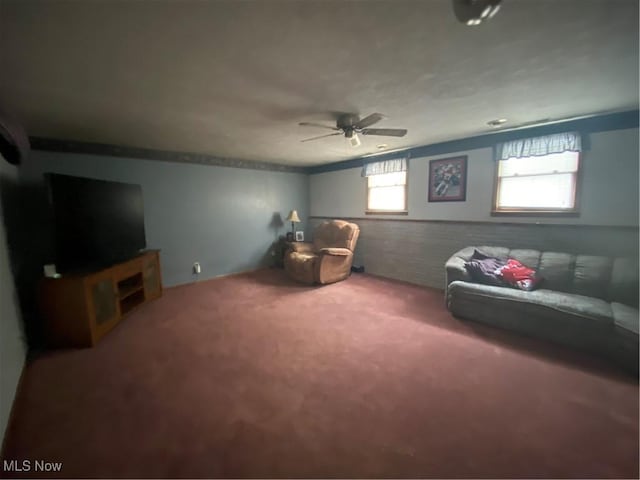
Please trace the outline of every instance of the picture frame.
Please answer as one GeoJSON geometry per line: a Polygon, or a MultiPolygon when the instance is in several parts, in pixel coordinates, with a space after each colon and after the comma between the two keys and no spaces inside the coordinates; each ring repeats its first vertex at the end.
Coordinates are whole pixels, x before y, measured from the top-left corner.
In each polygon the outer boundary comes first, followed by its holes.
{"type": "Polygon", "coordinates": [[[285,241],[289,242],[293,242],[294,240],[294,236],[292,232],[287,232],[286,235],[285,241]]]}
{"type": "Polygon", "coordinates": [[[466,201],[467,167],[467,156],[460,156],[433,160],[429,161],[428,189],[428,202],[466,201]]]}
{"type": "Polygon", "coordinates": [[[304,240],[304,231],[296,231],[295,234],[295,241],[298,242],[303,242],[304,240]]]}

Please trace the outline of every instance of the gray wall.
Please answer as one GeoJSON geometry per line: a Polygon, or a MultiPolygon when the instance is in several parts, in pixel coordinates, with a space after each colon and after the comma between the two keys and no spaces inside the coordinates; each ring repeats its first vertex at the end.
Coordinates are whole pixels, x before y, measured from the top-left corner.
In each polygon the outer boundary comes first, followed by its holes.
{"type": "MultiPolygon", "coordinates": [[[[638,178],[639,174],[638,151],[638,129],[628,129],[590,134],[590,148],[582,154],[582,168],[581,213],[579,217],[550,218],[546,217],[496,217],[491,215],[495,165],[491,148],[481,149],[423,158],[410,159],[408,179],[409,216],[367,215],[368,218],[385,218],[503,222],[574,224],[585,225],[627,225],[638,226],[638,178]],[[465,202],[427,202],[428,165],[430,160],[468,154],[467,198],[465,202]]],[[[335,216],[364,217],[366,201],[366,181],[361,177],[359,168],[344,170],[311,175],[310,185],[311,216],[335,216]]]]}
{"type": "MultiPolygon", "coordinates": [[[[365,266],[366,272],[386,277],[437,288],[443,288],[445,283],[444,264],[451,254],[467,246],[502,245],[511,247],[613,256],[638,256],[638,229],[633,227],[600,227],[557,225],[543,225],[515,223],[508,224],[449,221],[397,221],[358,218],[352,220],[360,226],[361,233],[354,257],[354,264],[365,266]]],[[[311,226],[319,223],[324,219],[311,217],[311,226]]]]}
{"type": "MultiPolygon", "coordinates": [[[[271,264],[270,248],[275,239],[286,231],[287,225],[274,226],[273,217],[278,214],[285,219],[290,209],[297,209],[303,221],[308,217],[308,175],[181,163],[76,154],[35,151],[20,169],[21,186],[41,185],[44,171],[141,184],[144,197],[145,223],[148,248],[160,248],[164,286],[187,283],[197,279],[192,273],[192,262],[199,261],[203,269],[198,280],[257,268],[271,264]]],[[[296,229],[305,229],[304,223],[296,229]]]]}
{"type": "Polygon", "coordinates": [[[308,214],[308,175],[302,174],[99,156],[33,151],[18,169],[1,160],[2,200],[3,220],[0,233],[0,275],[2,290],[0,328],[1,361],[0,366],[0,434],[4,435],[17,384],[24,364],[27,348],[26,336],[36,348],[41,342],[41,331],[36,306],[35,287],[42,273],[42,265],[52,260],[50,223],[46,211],[47,203],[42,173],[52,172],[140,184],[143,190],[145,210],[145,224],[148,248],[160,248],[164,286],[171,286],[257,268],[274,264],[270,253],[272,243],[290,227],[290,223],[274,221],[274,216],[285,219],[290,209],[297,209],[303,222],[296,229],[305,231],[308,214]],[[192,274],[192,263],[199,261],[203,272],[197,277],[192,274]]]}
{"type": "Polygon", "coordinates": [[[580,217],[491,217],[494,167],[492,150],[488,148],[431,157],[411,159],[408,178],[409,216],[365,215],[366,183],[357,168],[311,175],[310,190],[311,227],[325,218],[352,218],[362,229],[354,261],[364,265],[367,272],[429,286],[441,288],[444,282],[444,263],[451,254],[464,246],[488,244],[525,248],[611,255],[638,255],[638,179],[639,173],[638,128],[590,134],[590,149],[583,153],[582,203],[580,217]],[[468,154],[467,201],[461,202],[428,203],[427,198],[428,160],[468,154]]]}
{"type": "Polygon", "coordinates": [[[15,189],[18,177],[16,168],[9,165],[0,155],[0,185],[2,196],[2,201],[0,205],[0,307],[0,441],[3,437],[8,421],[16,390],[24,364],[27,349],[23,331],[19,307],[19,303],[14,286],[14,277],[12,270],[9,253],[9,244],[6,233],[5,219],[12,217],[11,211],[18,208],[11,200],[11,194],[15,189]]]}

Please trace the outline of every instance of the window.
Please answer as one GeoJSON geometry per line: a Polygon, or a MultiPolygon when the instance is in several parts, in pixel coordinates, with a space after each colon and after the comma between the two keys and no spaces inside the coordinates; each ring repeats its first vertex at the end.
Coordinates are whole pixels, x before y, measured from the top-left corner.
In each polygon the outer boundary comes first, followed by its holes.
{"type": "Polygon", "coordinates": [[[568,133],[515,141],[500,145],[496,172],[494,213],[519,213],[523,212],[554,213],[577,213],[577,196],[580,160],[580,137],[576,134],[568,133]]]}
{"type": "Polygon", "coordinates": [[[367,178],[367,194],[366,213],[382,213],[407,214],[407,171],[408,157],[398,157],[390,159],[365,164],[362,170],[362,176],[367,178]]]}
{"type": "Polygon", "coordinates": [[[406,187],[407,171],[396,172],[367,176],[367,211],[371,212],[398,213],[405,213],[407,209],[406,204],[406,187]]]}

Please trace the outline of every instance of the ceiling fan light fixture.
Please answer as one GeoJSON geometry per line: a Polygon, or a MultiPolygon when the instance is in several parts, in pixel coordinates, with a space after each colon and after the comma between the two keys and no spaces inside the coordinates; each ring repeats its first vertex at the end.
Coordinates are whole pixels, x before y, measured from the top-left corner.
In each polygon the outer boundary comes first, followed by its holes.
{"type": "Polygon", "coordinates": [[[483,21],[488,20],[494,16],[500,8],[500,4],[502,0],[452,0],[454,12],[456,17],[460,22],[470,26],[475,26],[480,25],[483,21]]]}
{"type": "Polygon", "coordinates": [[[499,119],[492,120],[486,123],[488,125],[495,128],[502,126],[503,124],[507,122],[507,119],[503,118],[499,118],[499,119]]]}
{"type": "Polygon", "coordinates": [[[500,4],[496,4],[488,15],[488,17],[486,18],[490,19],[494,17],[496,13],[500,10],[500,4]]]}
{"type": "Polygon", "coordinates": [[[361,145],[361,141],[358,136],[357,133],[354,132],[352,136],[349,139],[349,141],[352,147],[357,147],[361,145]]]}

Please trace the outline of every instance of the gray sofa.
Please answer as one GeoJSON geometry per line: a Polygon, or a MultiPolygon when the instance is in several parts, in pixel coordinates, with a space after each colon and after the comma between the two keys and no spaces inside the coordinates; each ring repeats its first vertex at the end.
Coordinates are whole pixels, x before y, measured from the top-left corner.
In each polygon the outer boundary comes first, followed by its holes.
{"type": "Polygon", "coordinates": [[[446,263],[446,306],[455,316],[500,327],[609,357],[637,374],[638,368],[638,336],[639,326],[638,293],[638,258],[616,258],[487,246],[466,248],[454,254],[446,263]],[[476,249],[486,255],[502,258],[513,258],[536,270],[544,279],[538,289],[528,292],[506,287],[486,285],[474,282],[465,268],[465,263],[471,259],[476,249]]]}

